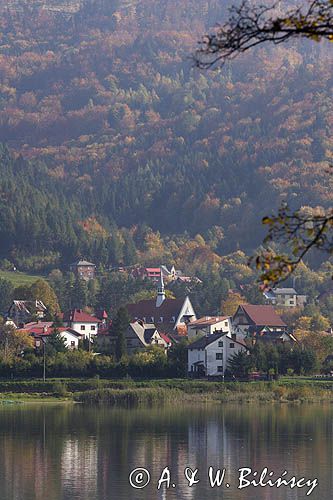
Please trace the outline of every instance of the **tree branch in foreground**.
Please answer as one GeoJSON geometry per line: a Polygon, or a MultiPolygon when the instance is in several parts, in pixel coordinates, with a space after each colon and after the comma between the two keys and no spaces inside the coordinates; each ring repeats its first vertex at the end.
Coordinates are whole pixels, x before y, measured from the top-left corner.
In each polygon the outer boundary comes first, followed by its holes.
{"type": "Polygon", "coordinates": [[[275,285],[288,278],[312,247],[332,254],[333,248],[333,208],[326,212],[322,212],[307,214],[301,211],[291,212],[287,205],[283,205],[279,210],[277,215],[266,217],[262,221],[264,225],[268,226],[268,234],[263,242],[266,244],[272,241],[278,241],[283,244],[288,245],[291,250],[291,256],[286,254],[278,255],[270,250],[265,250],[258,255],[252,258],[257,268],[261,272],[260,279],[264,286],[275,285]]]}
{"type": "Polygon", "coordinates": [[[197,67],[207,69],[217,64],[221,65],[254,47],[267,42],[278,44],[282,43],[292,38],[306,38],[316,41],[326,39],[333,42],[333,0],[316,0],[303,2],[305,6],[290,10],[280,17],[277,3],[269,7],[263,5],[254,7],[249,0],[244,0],[239,7],[231,6],[229,19],[225,24],[218,26],[216,32],[212,34],[205,35],[200,42],[194,57],[197,67]]]}

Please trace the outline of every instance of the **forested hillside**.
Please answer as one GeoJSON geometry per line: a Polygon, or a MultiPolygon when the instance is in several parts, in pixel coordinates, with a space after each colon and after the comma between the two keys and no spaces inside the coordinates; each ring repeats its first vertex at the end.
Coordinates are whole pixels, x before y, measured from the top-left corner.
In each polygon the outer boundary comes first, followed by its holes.
{"type": "Polygon", "coordinates": [[[0,166],[0,227],[1,257],[19,263],[23,268],[39,270],[66,265],[80,254],[106,265],[135,263],[143,254],[146,261],[159,263],[161,256],[193,259],[193,248],[200,246],[200,258],[214,260],[239,248],[249,253],[259,245],[262,237],[259,218],[275,209],[285,198],[294,206],[327,206],[332,191],[326,171],[327,162],[332,156],[332,58],[325,44],[307,43],[265,48],[244,56],[220,71],[203,72],[194,68],[190,59],[200,35],[224,17],[229,2],[198,0],[132,0],[46,1],[0,0],[0,137],[2,144],[0,166]],[[160,232],[161,236],[151,233],[149,228],[160,232]]]}

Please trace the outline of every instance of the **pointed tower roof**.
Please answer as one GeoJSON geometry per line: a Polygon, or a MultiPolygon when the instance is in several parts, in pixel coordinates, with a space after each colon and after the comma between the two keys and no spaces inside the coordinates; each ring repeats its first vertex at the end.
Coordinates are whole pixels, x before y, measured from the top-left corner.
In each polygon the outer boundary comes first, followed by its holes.
{"type": "Polygon", "coordinates": [[[166,298],[165,293],[164,283],[162,270],[161,268],[160,277],[160,282],[158,286],[158,290],[156,302],[156,306],[157,308],[161,306],[166,298]]]}

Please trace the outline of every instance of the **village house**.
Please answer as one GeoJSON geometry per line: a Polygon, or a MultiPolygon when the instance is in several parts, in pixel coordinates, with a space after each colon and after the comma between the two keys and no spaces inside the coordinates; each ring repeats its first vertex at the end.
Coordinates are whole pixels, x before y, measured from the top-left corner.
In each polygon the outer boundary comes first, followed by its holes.
{"type": "Polygon", "coordinates": [[[35,319],[43,319],[47,311],[47,308],[41,300],[27,301],[29,300],[14,300],[11,305],[8,311],[8,318],[12,320],[16,325],[20,327],[26,323],[35,319]]]}
{"type": "Polygon", "coordinates": [[[307,300],[307,296],[298,294],[294,288],[274,288],[264,292],[264,296],[267,302],[273,306],[282,307],[304,307],[307,300]]]}
{"type": "Polygon", "coordinates": [[[266,340],[273,339],[284,341],[288,341],[292,340],[287,330],[287,326],[271,305],[259,305],[241,304],[238,308],[233,318],[233,332],[239,340],[259,338],[263,339],[267,334],[266,340]]]}
{"type": "Polygon", "coordinates": [[[170,284],[178,282],[183,283],[199,283],[202,281],[198,278],[184,275],[181,270],[176,270],[174,266],[171,267],[170,270],[164,264],[159,267],[136,267],[131,271],[131,275],[136,278],[147,279],[155,283],[159,282],[161,278],[166,282],[170,284]]]}
{"type": "Polygon", "coordinates": [[[131,275],[135,278],[143,279],[147,279],[157,283],[160,281],[161,277],[161,268],[159,267],[137,267],[132,270],[131,275]]]}
{"type": "Polygon", "coordinates": [[[66,327],[54,327],[52,322],[40,322],[32,322],[25,324],[23,328],[17,330],[18,332],[22,331],[28,332],[34,339],[35,348],[38,349],[42,347],[43,338],[47,343],[47,338],[55,332],[57,332],[64,341],[65,345],[68,349],[78,349],[79,345],[79,341],[84,337],[80,334],[70,328],[66,327]]]}
{"type": "Polygon", "coordinates": [[[142,300],[135,304],[128,304],[127,307],[131,320],[141,320],[145,323],[154,323],[156,326],[159,332],[170,333],[177,335],[187,335],[187,324],[192,320],[196,319],[195,312],[189,298],[187,297],[184,299],[165,299],[161,305],[157,306],[155,300],[142,300]]]}
{"type": "Polygon", "coordinates": [[[69,311],[63,315],[63,323],[65,326],[70,328],[83,336],[83,338],[91,340],[97,335],[99,326],[103,322],[96,317],[89,314],[80,309],[75,309],[70,311],[69,311]]]}
{"type": "Polygon", "coordinates": [[[228,362],[232,356],[240,352],[247,352],[247,348],[245,344],[236,340],[226,333],[213,333],[198,339],[187,347],[188,353],[188,372],[191,377],[210,376],[224,376],[225,373],[228,367],[228,362]]]}
{"type": "Polygon", "coordinates": [[[199,319],[192,321],[187,325],[188,337],[191,341],[201,337],[215,333],[231,333],[231,318],[227,316],[216,316],[214,317],[210,316],[206,316],[199,319]]]}
{"type": "MultiPolygon", "coordinates": [[[[65,347],[69,350],[74,350],[79,348],[79,344],[80,340],[84,337],[78,333],[70,328],[62,327],[57,327],[55,330],[64,341],[65,347]]],[[[43,338],[47,342],[48,338],[54,330],[53,329],[45,333],[38,335],[33,335],[35,339],[35,346],[38,350],[38,348],[42,347],[43,338]]]]}
{"type": "Polygon", "coordinates": [[[96,278],[96,265],[90,262],[83,260],[79,260],[79,261],[74,263],[70,265],[70,271],[74,273],[78,278],[88,281],[96,278]]]}
{"type": "MultiPolygon", "coordinates": [[[[139,320],[137,321],[132,321],[129,326],[125,334],[127,353],[130,355],[138,351],[144,350],[150,346],[157,346],[162,348],[166,351],[172,345],[168,335],[158,332],[154,324],[148,323],[139,320]]],[[[104,352],[115,353],[117,338],[118,337],[104,331],[99,331],[96,340],[97,344],[97,348],[104,352]]]]}
{"type": "Polygon", "coordinates": [[[152,299],[142,300],[137,303],[127,305],[127,309],[131,319],[135,321],[140,319],[144,323],[151,323],[155,324],[158,331],[163,333],[183,336],[187,334],[187,324],[196,319],[196,314],[189,298],[181,299],[167,299],[165,293],[163,277],[161,276],[156,300],[152,299]]]}

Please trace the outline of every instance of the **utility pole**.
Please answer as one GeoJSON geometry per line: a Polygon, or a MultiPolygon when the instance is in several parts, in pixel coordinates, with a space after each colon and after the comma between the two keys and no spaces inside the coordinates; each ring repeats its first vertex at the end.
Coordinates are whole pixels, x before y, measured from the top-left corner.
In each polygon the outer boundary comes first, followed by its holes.
{"type": "Polygon", "coordinates": [[[45,383],[46,379],[46,357],[45,346],[46,340],[43,336],[42,338],[43,348],[43,380],[45,383]]]}

